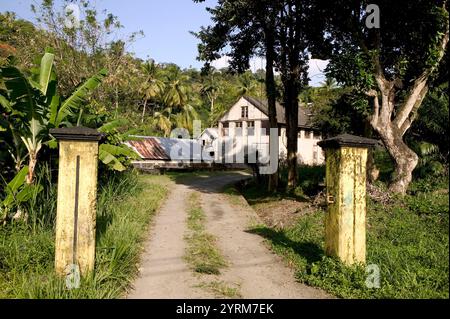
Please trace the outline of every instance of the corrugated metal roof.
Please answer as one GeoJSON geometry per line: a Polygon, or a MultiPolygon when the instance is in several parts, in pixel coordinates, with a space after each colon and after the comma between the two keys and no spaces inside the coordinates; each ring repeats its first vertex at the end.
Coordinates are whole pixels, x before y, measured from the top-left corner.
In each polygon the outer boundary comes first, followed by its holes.
{"type": "Polygon", "coordinates": [[[170,158],[162,147],[157,139],[152,137],[144,137],[140,140],[136,140],[128,141],[128,144],[135,149],[140,156],[144,159],[157,160],[170,160],[170,158]]]}
{"type": "Polygon", "coordinates": [[[187,139],[167,138],[157,137],[157,139],[171,160],[182,160],[201,159],[201,144],[197,140],[187,139]]]}
{"type": "Polygon", "coordinates": [[[195,159],[201,160],[201,145],[197,140],[187,139],[168,138],[158,137],[139,136],[140,140],[132,140],[127,142],[128,145],[135,149],[142,159],[149,160],[180,160],[185,161],[195,159]]]}

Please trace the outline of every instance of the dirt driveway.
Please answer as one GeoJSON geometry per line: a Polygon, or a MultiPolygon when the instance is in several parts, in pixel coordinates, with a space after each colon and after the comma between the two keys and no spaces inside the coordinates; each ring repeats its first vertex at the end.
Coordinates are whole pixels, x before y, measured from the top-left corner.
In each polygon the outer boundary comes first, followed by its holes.
{"type": "Polygon", "coordinates": [[[214,298],[218,296],[199,286],[200,278],[190,270],[183,257],[186,245],[184,238],[187,229],[186,222],[187,214],[186,199],[190,192],[196,191],[200,193],[202,206],[206,216],[206,230],[217,238],[217,246],[229,265],[215,280],[238,287],[241,298],[329,298],[327,294],[320,290],[296,282],[293,271],[287,267],[279,257],[275,255],[265,246],[261,237],[247,231],[250,224],[260,221],[251,207],[245,204],[230,203],[228,196],[220,191],[227,185],[250,176],[237,172],[210,176],[206,174],[185,179],[170,185],[170,193],[164,205],[155,217],[141,262],[139,278],[134,282],[134,289],[129,293],[127,298],[214,298]]]}

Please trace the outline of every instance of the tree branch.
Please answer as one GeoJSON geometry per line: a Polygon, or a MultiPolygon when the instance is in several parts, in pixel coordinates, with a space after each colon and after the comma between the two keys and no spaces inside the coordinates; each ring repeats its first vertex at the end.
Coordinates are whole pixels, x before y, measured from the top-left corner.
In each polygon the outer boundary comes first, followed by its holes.
{"type": "Polygon", "coordinates": [[[438,59],[434,65],[430,67],[425,69],[419,77],[415,80],[413,85],[411,89],[408,94],[408,97],[401,107],[397,115],[394,120],[394,124],[400,129],[404,126],[405,121],[408,119],[410,114],[414,108],[418,108],[424,97],[428,89],[427,82],[430,75],[437,67],[442,59],[445,53],[446,48],[449,40],[449,22],[447,19],[446,31],[443,37],[439,46],[439,55],[438,59]],[[417,105],[418,101],[420,103],[417,105]]]}
{"type": "Polygon", "coordinates": [[[419,97],[416,101],[410,113],[410,115],[403,123],[399,128],[402,136],[404,135],[411,125],[417,116],[417,111],[421,104],[428,91],[428,85],[425,85],[420,93],[419,97]]]}

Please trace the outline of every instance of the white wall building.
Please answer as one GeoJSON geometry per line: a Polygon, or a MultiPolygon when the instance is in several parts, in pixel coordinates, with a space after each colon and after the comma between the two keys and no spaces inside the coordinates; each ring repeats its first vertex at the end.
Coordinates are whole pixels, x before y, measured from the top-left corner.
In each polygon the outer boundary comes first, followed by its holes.
{"type": "MultiPolygon", "coordinates": [[[[247,96],[243,96],[232,106],[228,112],[223,115],[218,124],[218,139],[213,142],[216,152],[215,156],[216,161],[223,162],[224,156],[236,156],[239,150],[243,148],[247,151],[250,145],[256,149],[262,154],[267,154],[269,147],[269,123],[267,101],[260,100],[247,96]],[[233,146],[231,150],[225,150],[223,145],[220,151],[218,144],[220,140],[230,140],[233,146]]],[[[320,132],[312,127],[310,123],[310,115],[308,111],[304,106],[300,106],[298,118],[298,160],[300,164],[313,165],[320,165],[324,163],[324,154],[321,148],[316,143],[322,139],[320,132]]],[[[278,102],[276,108],[279,133],[279,159],[283,161],[286,157],[287,151],[286,125],[284,109],[278,102]]]]}

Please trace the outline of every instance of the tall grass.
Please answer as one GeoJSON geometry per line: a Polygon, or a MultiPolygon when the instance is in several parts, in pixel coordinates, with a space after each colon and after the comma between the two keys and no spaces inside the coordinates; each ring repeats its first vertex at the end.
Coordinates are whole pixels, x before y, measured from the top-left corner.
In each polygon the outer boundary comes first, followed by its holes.
{"type": "Polygon", "coordinates": [[[263,225],[255,227],[252,231],[266,238],[272,249],[286,259],[296,270],[297,279],[310,285],[320,287],[339,297],[348,298],[449,298],[449,210],[448,177],[445,182],[438,183],[425,180],[416,181],[411,186],[409,194],[404,197],[394,198],[390,204],[384,204],[369,200],[367,215],[367,264],[376,264],[380,270],[380,288],[368,288],[365,283],[367,275],[364,267],[347,267],[335,259],[324,255],[324,211],[322,210],[301,217],[294,226],[279,230],[263,225]]]}
{"type": "Polygon", "coordinates": [[[53,184],[50,172],[45,170],[38,175],[47,184],[42,192],[33,197],[28,208],[29,216],[28,222],[15,222],[2,227],[0,231],[0,298],[116,298],[122,296],[137,272],[137,264],[148,224],[166,194],[167,190],[163,184],[162,177],[140,176],[132,172],[111,175],[98,187],[96,256],[95,271],[92,276],[82,279],[80,289],[70,289],[66,287],[65,279],[55,275],[54,266],[54,223],[56,208],[56,188],[53,184]]]}

